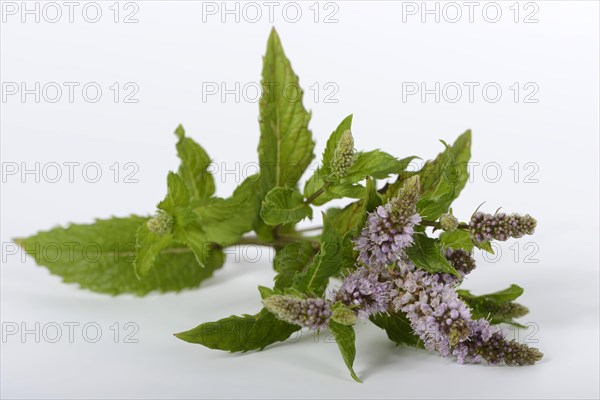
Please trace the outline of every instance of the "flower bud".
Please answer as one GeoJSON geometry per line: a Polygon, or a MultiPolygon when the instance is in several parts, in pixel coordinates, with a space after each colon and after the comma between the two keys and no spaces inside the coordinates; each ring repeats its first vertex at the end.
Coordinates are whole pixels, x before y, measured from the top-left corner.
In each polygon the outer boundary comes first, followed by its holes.
{"type": "Polygon", "coordinates": [[[451,232],[457,229],[459,223],[456,217],[454,216],[450,213],[446,213],[442,215],[441,215],[439,219],[439,222],[441,227],[444,231],[451,232]]]}
{"type": "Polygon", "coordinates": [[[350,130],[346,130],[342,135],[334,151],[330,167],[331,173],[330,177],[334,179],[339,179],[345,176],[354,162],[355,158],[354,142],[352,134],[350,130]]]}
{"type": "Polygon", "coordinates": [[[278,318],[287,322],[316,330],[326,327],[332,314],[328,300],[317,298],[310,298],[304,299],[287,295],[273,295],[263,300],[264,306],[278,318]]]}
{"type": "Polygon", "coordinates": [[[168,214],[161,210],[159,210],[156,215],[148,220],[146,224],[149,230],[159,235],[163,235],[167,233],[172,229],[173,223],[173,218],[168,214]]]}
{"type": "Polygon", "coordinates": [[[498,213],[494,215],[477,212],[472,217],[469,225],[471,236],[475,241],[480,242],[489,241],[493,239],[501,241],[505,241],[511,238],[519,238],[525,235],[532,235],[536,227],[537,222],[534,218],[528,215],[522,216],[518,214],[508,215],[504,213],[498,213]]]}
{"type": "Polygon", "coordinates": [[[345,325],[351,325],[355,324],[358,318],[355,312],[349,308],[341,305],[335,305],[333,311],[332,320],[338,323],[345,325]]]}
{"type": "Polygon", "coordinates": [[[470,253],[462,249],[457,249],[455,250],[448,248],[446,252],[445,256],[455,270],[459,272],[463,277],[468,274],[475,269],[476,265],[475,260],[470,253]]]}
{"type": "Polygon", "coordinates": [[[355,249],[359,251],[359,258],[364,264],[372,267],[389,265],[398,261],[402,257],[403,249],[413,244],[414,225],[418,224],[421,220],[416,208],[416,204],[420,196],[420,182],[418,176],[413,176],[405,181],[403,186],[398,195],[390,200],[384,205],[378,207],[370,213],[360,236],[354,241],[355,249]]]}

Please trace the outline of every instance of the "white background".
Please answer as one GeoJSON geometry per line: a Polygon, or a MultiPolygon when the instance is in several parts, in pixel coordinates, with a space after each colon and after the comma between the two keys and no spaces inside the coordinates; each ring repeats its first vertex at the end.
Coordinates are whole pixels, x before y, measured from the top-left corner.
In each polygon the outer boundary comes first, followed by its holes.
{"type": "Polygon", "coordinates": [[[278,7],[271,25],[265,6],[261,22],[234,21],[235,16],[203,15],[202,2],[137,1],[137,23],[113,23],[112,2],[100,2],[103,13],[99,23],[86,23],[78,7],[70,24],[66,12],[58,23],[5,14],[1,29],[1,81],[33,86],[35,82],[98,82],[104,93],[97,103],[87,102],[76,89],[73,104],[65,97],[56,103],[10,95],[1,102],[1,155],[3,167],[67,162],[98,163],[104,174],[98,183],[88,183],[77,168],[73,184],[65,176],[57,183],[21,174],[3,176],[1,200],[1,320],[33,327],[35,323],[97,322],[104,332],[99,343],[87,343],[77,328],[73,344],[64,336],[58,343],[35,342],[33,335],[8,337],[1,347],[1,394],[3,398],[401,398],[599,398],[598,137],[599,6],[595,1],[539,1],[529,8],[520,2],[519,22],[514,22],[513,2],[498,2],[503,13],[498,23],[486,22],[479,5],[470,24],[465,5],[458,3],[464,15],[456,24],[431,16],[403,15],[403,2],[337,2],[337,23],[322,23],[323,17],[336,8],[321,9],[317,24],[310,3],[301,3],[302,17],[296,24],[286,21],[278,7]],[[358,326],[355,369],[365,382],[357,385],[349,377],[336,346],[326,335],[315,341],[309,332],[297,343],[278,343],[259,353],[229,354],[182,342],[171,334],[233,314],[253,313],[261,307],[256,284],[270,285],[273,275],[266,250],[259,262],[231,260],[197,291],[142,298],[103,296],[66,285],[29,259],[6,255],[11,238],[29,235],[59,224],[92,222],[93,218],[151,213],[164,194],[166,172],[177,168],[172,131],[181,122],[217,163],[233,170],[240,164],[238,175],[217,174],[218,195],[228,196],[246,171],[242,166],[256,162],[258,104],[245,98],[210,96],[203,102],[202,82],[225,82],[228,88],[258,81],[266,42],[272,24],[278,29],[285,49],[306,91],[305,104],[313,113],[311,125],[319,155],[330,132],[345,115],[354,113],[353,131],[358,149],[381,148],[397,156],[417,155],[430,159],[442,148],[437,139],[451,141],[469,127],[473,132],[474,175],[453,209],[464,220],[485,200],[482,210],[530,213],[539,220],[536,235],[501,244],[502,255],[494,262],[482,262],[464,286],[478,293],[496,291],[514,282],[527,289],[521,300],[532,312],[522,319],[535,328],[518,333],[546,355],[535,367],[518,368],[458,365],[452,360],[409,348],[395,348],[382,331],[371,325],[358,326]],[[461,101],[412,96],[403,101],[403,82],[449,83],[479,82],[473,102],[469,102],[465,86],[461,101]],[[114,82],[138,84],[137,103],[115,103],[109,88],[114,82]],[[135,322],[139,343],[113,343],[111,325],[135,322]],[[115,183],[111,164],[137,163],[137,183],[115,183]],[[514,102],[513,82],[537,84],[536,103],[514,102]],[[504,92],[495,104],[482,97],[481,86],[495,81],[504,92]],[[327,81],[337,85],[336,104],[322,101],[327,81]],[[537,7],[537,23],[522,22],[537,7]],[[309,88],[317,83],[322,91],[319,100],[309,88]]]}

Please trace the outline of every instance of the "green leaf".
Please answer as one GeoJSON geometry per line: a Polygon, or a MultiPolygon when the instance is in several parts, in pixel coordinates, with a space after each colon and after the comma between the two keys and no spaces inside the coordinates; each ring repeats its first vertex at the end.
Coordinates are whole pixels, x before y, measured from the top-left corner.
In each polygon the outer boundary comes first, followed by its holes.
{"type": "Polygon", "coordinates": [[[262,84],[262,95],[260,101],[260,128],[261,132],[260,143],[258,148],[263,192],[265,194],[272,188],[277,186],[294,187],[313,158],[314,141],[308,126],[311,115],[307,112],[302,103],[303,92],[299,85],[299,78],[294,72],[284,52],[279,37],[273,28],[268,41],[266,53],[263,60],[262,84]]]}
{"type": "Polygon", "coordinates": [[[404,163],[387,153],[377,150],[366,152],[361,152],[357,153],[356,159],[346,176],[342,178],[341,183],[346,183],[347,184],[359,182],[369,176],[376,179],[382,179],[386,178],[391,174],[396,174],[403,170],[405,167],[404,163]]]}
{"type": "Polygon", "coordinates": [[[298,273],[302,272],[313,259],[315,255],[315,251],[311,242],[301,242],[299,243],[290,243],[277,252],[274,261],[274,268],[277,273],[275,279],[275,289],[283,289],[291,286],[293,282],[294,276],[298,273]]]}
{"type": "Polygon", "coordinates": [[[513,283],[509,288],[494,293],[478,296],[472,295],[469,291],[465,290],[458,290],[462,298],[476,298],[485,299],[493,302],[498,305],[515,300],[523,294],[524,290],[523,288],[513,283]]]}
{"type": "Polygon", "coordinates": [[[215,185],[213,176],[208,171],[211,161],[208,155],[203,148],[192,139],[185,136],[185,131],[180,124],[175,132],[179,140],[176,146],[178,155],[181,161],[178,173],[182,178],[187,188],[192,199],[210,198],[215,193],[215,185]]]}
{"type": "Polygon", "coordinates": [[[290,224],[294,224],[308,217],[312,219],[312,210],[310,206],[304,203],[304,198],[302,194],[295,189],[284,187],[276,187],[268,192],[262,204],[261,215],[263,221],[269,225],[290,224]]]}
{"type": "Polygon", "coordinates": [[[353,368],[353,365],[356,353],[355,346],[355,334],[353,326],[339,324],[334,321],[330,321],[328,326],[334,337],[342,355],[344,361],[349,371],[352,378],[357,382],[362,383],[356,374],[353,368]]]}
{"type": "Polygon", "coordinates": [[[193,219],[193,214],[190,214],[188,207],[190,200],[190,193],[180,176],[174,172],[170,172],[167,176],[167,194],[164,200],[158,203],[158,208],[165,211],[171,216],[176,218],[176,222],[180,224],[184,224],[193,219]]]}
{"type": "Polygon", "coordinates": [[[428,237],[421,233],[417,233],[413,235],[414,240],[414,244],[410,247],[406,249],[406,254],[416,266],[430,273],[445,273],[452,274],[460,278],[461,278],[460,274],[455,270],[444,256],[443,256],[440,244],[434,239],[428,237]]]}
{"type": "Polygon", "coordinates": [[[488,319],[493,324],[506,323],[522,327],[524,326],[515,322],[513,318],[524,315],[528,310],[518,304],[519,310],[524,311],[515,316],[513,306],[517,304],[512,302],[522,295],[524,289],[514,284],[508,288],[494,293],[477,296],[466,290],[456,290],[459,295],[469,306],[472,310],[472,315],[474,319],[484,318],[488,319]],[[513,313],[509,312],[512,308],[513,313]]]}
{"type": "Polygon", "coordinates": [[[133,265],[136,253],[136,234],[140,226],[145,225],[148,218],[136,216],[98,220],[92,224],[73,224],[65,228],[55,228],[49,231],[39,233],[26,239],[17,239],[16,242],[30,255],[34,258],[37,264],[47,267],[51,273],[62,277],[65,283],[78,283],[81,288],[113,295],[130,293],[141,296],[153,291],[168,292],[197,287],[204,280],[210,277],[214,271],[223,265],[224,255],[219,251],[213,251],[205,262],[206,268],[200,268],[191,251],[184,247],[174,245],[163,250],[156,258],[153,268],[139,280],[135,273],[133,265]]]}
{"type": "Polygon", "coordinates": [[[478,248],[483,250],[491,254],[495,254],[491,244],[489,241],[484,241],[486,242],[474,242],[474,245],[478,248]]]}
{"type": "Polygon", "coordinates": [[[363,202],[365,214],[374,210],[383,203],[383,199],[379,194],[375,185],[375,181],[369,177],[367,180],[367,183],[365,201],[363,202]]]}
{"type": "Polygon", "coordinates": [[[260,350],[273,343],[286,340],[293,333],[301,328],[280,320],[264,308],[258,314],[254,315],[231,316],[217,321],[202,324],[188,331],[176,334],[178,338],[187,342],[199,344],[209,348],[234,352],[244,352],[252,350],[260,350]]]}
{"type": "Polygon", "coordinates": [[[259,285],[258,288],[260,295],[263,300],[277,293],[276,292],[274,289],[273,289],[265,287],[266,286],[259,285]]]}
{"type": "Polygon", "coordinates": [[[135,272],[140,276],[146,274],[155,263],[157,258],[162,250],[173,244],[173,238],[171,234],[167,233],[163,235],[158,234],[149,230],[146,223],[142,223],[139,227],[137,231],[135,264],[134,262],[135,272]]]}
{"type": "Polygon", "coordinates": [[[198,222],[190,222],[184,225],[178,225],[176,221],[173,237],[176,242],[181,243],[188,247],[193,253],[199,265],[205,267],[204,260],[208,257],[214,246],[208,239],[205,232],[198,222]]]}
{"type": "MultiPolygon", "coordinates": [[[[358,199],[364,197],[365,187],[359,184],[335,184],[337,185],[327,187],[324,193],[318,196],[318,197],[310,203],[317,206],[322,205],[334,199],[346,198],[354,198],[358,199]]],[[[304,194],[307,198],[322,188],[325,182],[319,178],[318,171],[305,183],[304,194]]]]}
{"type": "Polygon", "coordinates": [[[369,319],[377,326],[386,331],[389,339],[399,345],[406,345],[414,347],[424,348],[423,344],[419,337],[415,335],[409,321],[403,313],[397,312],[399,313],[380,314],[372,315],[369,319]]]}
{"type": "Polygon", "coordinates": [[[440,241],[444,247],[448,248],[457,249],[462,249],[469,252],[474,248],[474,244],[472,240],[468,231],[458,229],[451,232],[445,232],[441,233],[439,237],[440,241]]]}
{"type": "Polygon", "coordinates": [[[468,174],[467,165],[470,158],[471,135],[471,131],[467,131],[459,137],[451,147],[442,141],[447,148],[432,161],[427,162],[418,174],[420,178],[422,191],[421,197],[417,205],[418,210],[423,219],[428,220],[434,220],[438,219],[440,215],[448,211],[451,204],[458,196],[468,180],[468,174]]]}
{"type": "Polygon", "coordinates": [[[362,225],[366,217],[365,209],[363,201],[357,201],[350,204],[342,209],[338,208],[331,208],[327,210],[327,216],[330,223],[338,233],[339,235],[343,235],[349,232],[357,232],[358,227],[362,225]]]}
{"type": "MultiPolygon", "coordinates": [[[[357,153],[355,162],[349,170],[346,176],[341,179],[339,183],[327,188],[324,194],[321,195],[312,203],[316,205],[322,205],[333,199],[348,197],[353,198],[363,198],[365,189],[363,186],[355,184],[369,177],[377,179],[382,179],[386,178],[391,174],[396,174],[404,170],[408,164],[403,160],[399,160],[392,156],[379,150],[375,150],[368,152],[361,152],[357,153]]],[[[322,188],[325,183],[323,179],[329,171],[320,168],[305,184],[304,193],[305,197],[309,197],[318,190],[322,188]]]]}
{"type": "Polygon", "coordinates": [[[337,232],[331,225],[325,214],[323,217],[323,231],[321,237],[321,247],[318,254],[314,258],[312,262],[305,272],[297,274],[294,278],[292,287],[300,292],[318,297],[321,297],[324,293],[331,276],[335,276],[344,266],[342,262],[343,258],[343,254],[342,240],[337,232]]]}
{"type": "MultiPolygon", "coordinates": [[[[190,205],[190,198],[189,191],[183,179],[178,173],[169,172],[167,179],[168,192],[164,200],[158,204],[158,208],[168,213],[174,220],[172,231],[172,238],[174,242],[182,244],[190,248],[195,256],[197,261],[201,266],[205,266],[205,261],[208,257],[211,249],[214,245],[210,243],[207,236],[198,219],[198,215],[193,211],[190,205]]],[[[145,273],[153,266],[149,263],[145,263],[143,267],[138,268],[138,272],[145,273]]],[[[139,248],[140,251],[145,252],[145,249],[139,248]]]]}
{"type": "Polygon", "coordinates": [[[256,187],[258,180],[258,176],[254,175],[245,179],[234,192],[231,197],[226,199],[215,197],[194,202],[193,206],[193,210],[197,217],[200,224],[205,232],[207,241],[217,243],[223,247],[231,245],[237,242],[243,234],[251,230],[253,225],[258,217],[258,199],[256,195],[256,187]]]}

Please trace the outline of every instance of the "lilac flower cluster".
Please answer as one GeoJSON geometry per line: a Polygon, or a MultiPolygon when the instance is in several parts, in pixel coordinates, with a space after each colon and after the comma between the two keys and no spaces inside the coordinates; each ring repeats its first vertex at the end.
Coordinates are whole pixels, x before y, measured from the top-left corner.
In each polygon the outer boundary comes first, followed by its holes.
{"type": "Polygon", "coordinates": [[[471,320],[469,308],[460,299],[451,284],[444,282],[439,274],[430,274],[422,270],[417,269],[409,260],[405,259],[398,263],[399,275],[394,281],[396,287],[392,303],[395,311],[403,311],[407,316],[415,332],[423,341],[427,349],[439,351],[443,357],[450,355],[452,348],[468,338],[470,331],[469,327],[471,320]]]}
{"type": "Polygon", "coordinates": [[[416,204],[420,191],[420,185],[418,176],[414,176],[406,181],[398,196],[392,199],[384,205],[378,207],[374,212],[370,213],[359,237],[355,242],[355,249],[359,251],[359,259],[365,264],[371,266],[383,266],[394,264],[401,256],[402,250],[413,243],[414,225],[419,223],[421,219],[416,210],[416,204]]]}
{"type": "Polygon", "coordinates": [[[453,355],[457,356],[458,362],[462,363],[466,361],[477,362],[484,360],[491,364],[497,364],[503,362],[510,366],[515,366],[532,365],[544,356],[539,350],[517,342],[513,340],[510,341],[506,340],[505,336],[499,328],[491,326],[487,320],[483,319],[471,322],[470,327],[471,333],[468,340],[460,343],[453,351],[453,355]]]}
{"type": "Polygon", "coordinates": [[[533,234],[537,225],[537,221],[532,217],[528,215],[523,216],[516,214],[509,215],[504,213],[497,213],[493,215],[480,212],[476,212],[471,218],[469,225],[471,236],[475,241],[480,242],[489,241],[495,239],[501,241],[505,241],[511,238],[519,238],[527,234],[533,234]]]}
{"type": "Polygon", "coordinates": [[[464,250],[460,249],[455,250],[448,248],[446,250],[445,257],[456,271],[464,278],[468,274],[474,270],[476,266],[476,262],[470,253],[464,250]]]}
{"type": "Polygon", "coordinates": [[[444,282],[440,275],[432,274],[416,269],[410,261],[404,259],[399,265],[399,277],[394,281],[397,287],[392,303],[396,311],[405,312],[415,332],[423,341],[427,349],[439,351],[442,356],[456,355],[459,363],[467,361],[477,362],[485,360],[492,364],[504,362],[508,365],[531,365],[540,360],[543,355],[538,349],[514,341],[507,341],[501,330],[484,319],[473,321],[468,307],[459,297],[451,285],[444,282]]]}
{"type": "Polygon", "coordinates": [[[274,314],[280,319],[290,323],[295,324],[315,330],[324,328],[327,326],[332,315],[330,304],[327,300],[318,298],[308,298],[304,299],[285,295],[273,295],[263,300],[263,303],[268,310],[274,314]]]}
{"type": "Polygon", "coordinates": [[[364,267],[360,267],[352,273],[344,278],[343,283],[337,291],[334,291],[334,302],[338,301],[354,309],[357,313],[359,318],[365,319],[374,314],[387,311],[392,285],[390,281],[381,281],[382,271],[377,268],[369,269],[364,267]]]}

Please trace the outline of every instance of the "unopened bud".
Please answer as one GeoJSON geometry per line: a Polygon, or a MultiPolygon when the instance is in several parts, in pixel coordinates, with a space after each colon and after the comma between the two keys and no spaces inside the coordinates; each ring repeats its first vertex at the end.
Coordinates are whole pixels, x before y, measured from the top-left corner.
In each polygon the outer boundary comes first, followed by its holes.
{"type": "Polygon", "coordinates": [[[285,295],[274,295],[262,300],[265,307],[279,319],[294,324],[316,330],[326,327],[332,315],[328,301],[320,298],[308,298],[304,299],[293,296],[285,295]]]}
{"type": "Polygon", "coordinates": [[[163,235],[167,233],[172,229],[173,223],[173,218],[168,214],[163,211],[158,211],[156,215],[148,220],[146,224],[149,230],[159,235],[163,235]]]}
{"type": "Polygon", "coordinates": [[[333,311],[332,320],[338,323],[345,325],[353,325],[357,320],[357,315],[354,311],[347,307],[342,305],[337,305],[333,307],[333,311]]]}
{"type": "Polygon", "coordinates": [[[344,177],[348,172],[348,171],[353,164],[355,160],[354,140],[350,130],[345,130],[342,135],[339,142],[336,147],[332,158],[330,167],[331,173],[331,178],[336,179],[344,177]]]}
{"type": "Polygon", "coordinates": [[[439,222],[441,227],[444,231],[451,232],[457,229],[459,223],[456,217],[450,213],[446,213],[441,216],[440,215],[439,222]]]}

